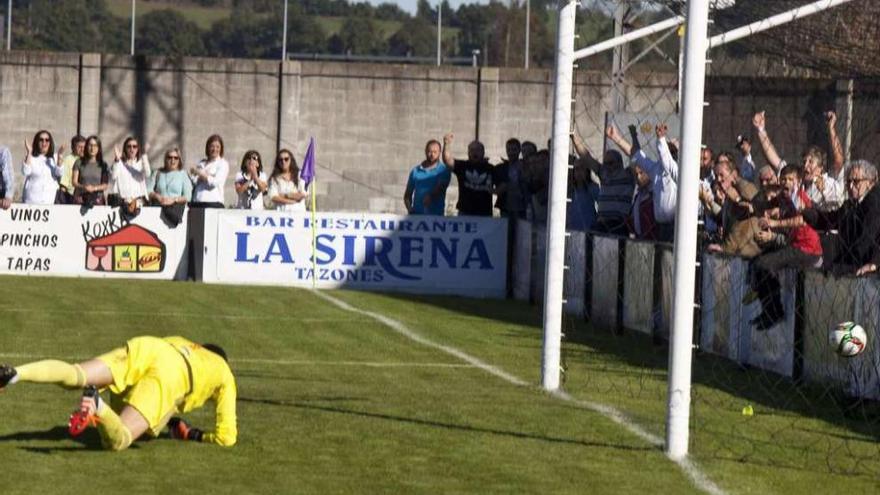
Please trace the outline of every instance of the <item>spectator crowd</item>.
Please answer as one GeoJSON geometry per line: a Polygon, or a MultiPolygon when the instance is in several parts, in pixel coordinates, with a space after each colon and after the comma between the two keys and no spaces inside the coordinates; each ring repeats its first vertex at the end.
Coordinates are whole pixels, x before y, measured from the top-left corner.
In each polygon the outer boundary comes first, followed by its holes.
{"type": "MultiPolygon", "coordinates": [[[[109,164],[99,136],[73,136],[67,153],[63,144],[57,147],[50,131],[42,130],[35,134],[32,140],[24,142],[24,155],[19,168],[23,181],[21,202],[32,205],[73,204],[86,208],[97,205],[119,206],[127,216],[136,216],[144,205],[163,207],[163,216],[175,224],[180,223],[185,206],[208,208],[223,208],[226,204],[224,189],[231,167],[224,156],[224,143],[220,135],[212,135],[206,140],[204,156],[188,168],[179,147],[172,147],[164,152],[162,166],[154,169],[148,157],[150,146],[133,137],[126,138],[121,146],[114,146],[109,164]]],[[[262,158],[259,152],[251,149],[243,154],[239,170],[234,174],[235,207],[247,209],[272,209],[288,211],[306,211],[306,190],[299,174],[299,168],[291,151],[282,148],[276,155],[270,174],[264,171],[262,158]]],[[[13,204],[16,167],[9,147],[0,147],[0,208],[7,209],[13,204]]]]}
{"type": "MultiPolygon", "coordinates": [[[[775,146],[767,130],[767,115],[761,111],[752,116],[753,138],[742,134],[731,140],[733,151],[701,150],[699,199],[700,243],[706,251],[751,258],[751,290],[744,298],[761,301],[762,313],[751,322],[760,330],[769,329],[785,317],[777,272],[784,268],[819,268],[837,275],[860,276],[875,273],[880,265],[880,190],[876,187],[878,176],[876,165],[866,160],[846,161],[836,129],[837,115],[831,111],[824,113],[826,138],[803,149],[797,162],[788,163],[775,146]],[[753,154],[753,140],[764,157],[764,166],[753,154]]],[[[630,126],[627,138],[613,123],[604,131],[610,145],[598,160],[576,133],[571,134],[575,155],[569,158],[567,229],[660,242],[673,241],[678,192],[679,168],[678,144],[663,122],[653,128],[655,153],[647,153],[640,143],[637,128],[630,126]]],[[[466,158],[454,158],[451,153],[454,136],[448,133],[441,143],[432,139],[425,147],[425,160],[411,169],[403,199],[408,213],[442,215],[445,211],[445,194],[453,173],[459,182],[457,210],[460,215],[493,216],[493,202],[501,217],[528,219],[539,224],[546,222],[551,153],[530,142],[511,139],[506,142],[506,158],[493,167],[486,158],[484,146],[477,140],[468,145],[466,158]]]]}

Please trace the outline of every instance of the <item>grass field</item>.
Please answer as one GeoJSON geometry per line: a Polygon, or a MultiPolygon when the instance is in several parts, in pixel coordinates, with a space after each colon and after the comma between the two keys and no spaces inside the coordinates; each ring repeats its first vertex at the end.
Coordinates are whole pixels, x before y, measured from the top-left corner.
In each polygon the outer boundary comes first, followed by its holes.
{"type": "MultiPolygon", "coordinates": [[[[173,1],[155,1],[151,2],[138,2],[136,8],[136,15],[139,16],[158,10],[170,9],[178,11],[186,18],[205,30],[210,29],[214,22],[225,19],[230,17],[231,13],[230,9],[226,7],[204,7],[196,5],[189,5],[181,6],[173,1]]],[[[108,8],[113,15],[125,19],[131,19],[131,0],[107,0],[107,4],[108,8]]]]}
{"type": "MultiPolygon", "coordinates": [[[[179,334],[225,346],[238,381],[239,444],[230,449],[160,439],[138,442],[130,450],[115,454],[97,450],[97,435],[89,430],[82,441],[69,440],[63,425],[79,394],[50,386],[16,384],[0,395],[0,458],[4,459],[3,493],[171,493],[699,493],[693,481],[658,448],[582,402],[612,404],[654,436],[662,437],[665,407],[665,351],[640,338],[599,334],[572,320],[566,320],[566,390],[579,402],[562,400],[539,391],[541,351],[540,309],[521,304],[449,297],[422,297],[338,291],[323,293],[360,309],[387,316],[418,335],[422,343],[364,314],[344,310],[310,291],[259,287],[211,286],[189,283],[0,277],[0,360],[17,364],[44,357],[80,360],[117,346],[131,336],[179,334]],[[519,386],[474,364],[482,363],[531,385],[519,386]]],[[[695,365],[693,460],[726,493],[876,493],[880,475],[876,422],[840,419],[826,398],[805,399],[805,392],[712,360],[699,358],[695,365]],[[744,403],[754,404],[755,416],[745,417],[740,411],[744,403]]],[[[188,417],[198,426],[211,427],[214,411],[202,410],[188,417]]]]}

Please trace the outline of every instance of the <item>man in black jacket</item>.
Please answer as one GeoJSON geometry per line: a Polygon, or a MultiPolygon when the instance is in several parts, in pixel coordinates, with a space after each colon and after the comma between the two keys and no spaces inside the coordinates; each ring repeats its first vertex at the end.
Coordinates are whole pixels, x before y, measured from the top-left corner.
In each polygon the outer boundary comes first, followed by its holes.
{"type": "Polygon", "coordinates": [[[852,274],[863,275],[876,272],[880,263],[880,188],[876,187],[878,176],[877,168],[871,163],[865,160],[857,160],[852,163],[847,171],[845,183],[849,197],[839,209],[820,214],[818,218],[828,224],[823,227],[837,230],[839,235],[830,239],[824,260],[824,267],[836,275],[852,274]]]}

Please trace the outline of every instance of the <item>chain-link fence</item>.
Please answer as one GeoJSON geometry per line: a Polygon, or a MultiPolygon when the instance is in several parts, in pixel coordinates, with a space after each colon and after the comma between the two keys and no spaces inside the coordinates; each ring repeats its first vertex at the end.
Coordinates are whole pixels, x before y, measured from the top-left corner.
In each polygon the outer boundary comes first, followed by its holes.
{"type": "MultiPolygon", "coordinates": [[[[856,160],[878,163],[878,60],[880,3],[855,1],[712,50],[708,67],[701,176],[706,197],[701,206],[700,255],[697,261],[691,450],[697,460],[735,472],[754,470],[784,486],[810,487],[821,476],[842,475],[856,492],[875,482],[880,473],[880,315],[875,260],[880,260],[880,230],[873,228],[874,196],[867,186],[876,183],[876,169],[856,160]],[[852,321],[863,327],[868,339],[861,353],[847,358],[830,338],[840,323],[852,321]]],[[[576,69],[573,128],[602,168],[608,165],[609,149],[620,153],[632,174],[633,203],[615,234],[593,232],[567,238],[568,252],[584,252],[584,262],[567,260],[566,279],[585,280],[583,313],[590,325],[581,326],[578,311],[566,317],[564,355],[566,390],[609,404],[660,436],[665,431],[667,354],[673,288],[671,244],[657,241],[665,227],[653,172],[634,159],[640,147],[649,161],[661,161],[659,141],[665,141],[674,157],[678,129],[679,73],[682,29],[674,27],[636,43],[580,61],[576,69]],[[667,136],[657,133],[662,124],[668,125],[667,136]],[[645,222],[645,212],[653,213],[653,223],[645,222]]],[[[598,0],[585,3],[578,13],[579,26],[597,26],[620,34],[680,14],[683,2],[625,2],[598,0]]],[[[711,14],[710,36],[813,2],[741,0],[717,3],[711,14]]],[[[543,273],[544,218],[538,213],[532,223],[520,221],[517,249],[531,235],[532,276],[543,273]]],[[[579,214],[576,197],[591,183],[604,181],[590,199],[597,204],[600,231],[607,186],[620,181],[598,172],[585,184],[569,177],[569,216],[579,214]]],[[[566,302],[582,293],[565,291],[566,302]]]]}

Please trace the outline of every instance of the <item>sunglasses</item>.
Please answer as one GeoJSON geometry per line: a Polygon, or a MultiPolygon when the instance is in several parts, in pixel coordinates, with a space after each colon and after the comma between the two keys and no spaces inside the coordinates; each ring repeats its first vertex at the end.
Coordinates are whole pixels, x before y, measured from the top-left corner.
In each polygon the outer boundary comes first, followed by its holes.
{"type": "Polygon", "coordinates": [[[850,178],[852,179],[847,179],[846,182],[848,184],[857,184],[863,182],[871,180],[867,178],[850,178]]]}
{"type": "Polygon", "coordinates": [[[260,156],[257,154],[252,154],[245,157],[248,159],[260,160],[260,156]]]}
{"type": "Polygon", "coordinates": [[[288,162],[290,161],[290,157],[289,156],[285,156],[280,158],[281,161],[288,162]]]}
{"type": "Polygon", "coordinates": [[[50,138],[46,137],[40,137],[39,139],[38,137],[38,142],[50,142],[50,138]]]}
{"type": "Polygon", "coordinates": [[[125,146],[127,147],[125,148],[134,149],[138,149],[138,145],[136,144],[129,144],[125,146]]]}
{"type": "Polygon", "coordinates": [[[181,158],[178,156],[166,156],[166,160],[178,160],[181,158]]]}

